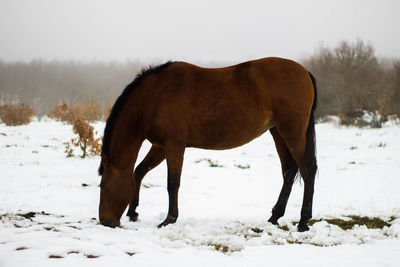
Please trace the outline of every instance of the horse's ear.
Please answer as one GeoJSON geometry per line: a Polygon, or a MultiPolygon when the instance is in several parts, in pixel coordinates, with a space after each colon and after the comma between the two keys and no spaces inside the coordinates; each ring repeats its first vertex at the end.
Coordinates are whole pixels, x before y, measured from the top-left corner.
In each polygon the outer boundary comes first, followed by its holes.
{"type": "Polygon", "coordinates": [[[101,156],[101,163],[104,167],[108,167],[109,165],[109,160],[106,154],[102,153],[101,156]]]}

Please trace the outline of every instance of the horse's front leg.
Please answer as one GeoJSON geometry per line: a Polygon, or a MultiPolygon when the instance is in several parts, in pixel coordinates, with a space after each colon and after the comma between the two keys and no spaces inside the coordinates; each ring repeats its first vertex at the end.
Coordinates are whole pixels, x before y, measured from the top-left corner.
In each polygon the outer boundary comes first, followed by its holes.
{"type": "Polygon", "coordinates": [[[137,214],[136,209],[139,204],[139,198],[141,183],[145,175],[151,170],[157,166],[165,159],[165,155],[163,150],[161,147],[153,145],[148,153],[141,163],[136,167],[134,174],[134,178],[135,182],[133,199],[132,200],[128,210],[127,215],[130,219],[130,221],[136,221],[138,217],[138,212],[137,214]]]}
{"type": "Polygon", "coordinates": [[[178,194],[180,183],[181,173],[185,148],[184,144],[170,142],[165,145],[164,149],[167,162],[168,172],[168,179],[167,186],[169,198],[169,209],[167,217],[162,223],[158,225],[159,228],[167,225],[171,223],[175,223],[178,217],[178,194]]]}

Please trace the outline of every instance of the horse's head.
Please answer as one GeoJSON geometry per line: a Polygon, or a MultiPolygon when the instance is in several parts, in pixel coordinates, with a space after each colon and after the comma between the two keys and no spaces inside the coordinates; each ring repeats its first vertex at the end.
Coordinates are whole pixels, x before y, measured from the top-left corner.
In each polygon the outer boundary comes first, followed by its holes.
{"type": "Polygon", "coordinates": [[[99,172],[102,176],[100,187],[100,196],[99,215],[100,223],[106,226],[115,227],[120,225],[120,219],[125,209],[131,200],[133,193],[134,180],[133,179],[133,173],[131,169],[120,169],[113,167],[105,154],[102,154],[101,165],[99,172]]]}

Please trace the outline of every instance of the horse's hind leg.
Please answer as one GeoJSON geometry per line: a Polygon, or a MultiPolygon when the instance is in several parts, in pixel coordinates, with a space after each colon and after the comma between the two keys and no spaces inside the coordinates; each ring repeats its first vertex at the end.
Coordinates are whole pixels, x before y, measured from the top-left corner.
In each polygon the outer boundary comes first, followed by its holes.
{"type": "Polygon", "coordinates": [[[299,232],[308,231],[309,227],[307,226],[308,222],[312,217],[312,210],[315,178],[317,170],[317,164],[315,152],[315,140],[314,123],[315,122],[311,121],[308,127],[307,132],[305,138],[301,138],[299,143],[298,150],[294,149],[293,154],[300,168],[300,173],[303,179],[304,183],[304,189],[303,202],[301,212],[301,218],[297,227],[299,232]]]}
{"type": "Polygon", "coordinates": [[[301,211],[301,217],[300,221],[298,225],[298,231],[302,232],[304,231],[308,231],[309,227],[307,226],[308,222],[312,217],[313,193],[314,195],[314,185],[316,169],[311,171],[310,171],[303,167],[303,168],[300,169],[301,174],[304,181],[304,188],[303,203],[301,211]]]}
{"type": "Polygon", "coordinates": [[[276,128],[271,128],[270,132],[273,137],[278,154],[281,162],[282,172],[284,182],[277,202],[272,210],[272,215],[268,221],[276,225],[278,224],[278,219],[284,215],[289,196],[291,192],[292,187],[298,168],[296,163],[289,151],[285,142],[278,132],[276,128]]]}
{"type": "Polygon", "coordinates": [[[314,188],[314,184],[317,167],[316,163],[315,152],[314,133],[313,135],[314,125],[313,123],[309,125],[308,129],[300,126],[294,127],[294,123],[290,124],[286,124],[292,126],[284,129],[278,127],[277,129],[282,138],[284,139],[291,154],[299,167],[301,175],[304,181],[304,189],[303,202],[301,212],[301,218],[298,225],[298,229],[300,232],[309,230],[307,224],[312,215],[312,208],[314,188]]]}
{"type": "Polygon", "coordinates": [[[153,145],[148,153],[141,163],[137,166],[134,172],[135,185],[133,198],[128,210],[127,215],[131,221],[136,221],[138,217],[138,212],[137,214],[136,209],[139,203],[139,197],[141,185],[142,180],[147,173],[151,170],[157,166],[165,159],[165,155],[163,150],[161,147],[153,145]]]}

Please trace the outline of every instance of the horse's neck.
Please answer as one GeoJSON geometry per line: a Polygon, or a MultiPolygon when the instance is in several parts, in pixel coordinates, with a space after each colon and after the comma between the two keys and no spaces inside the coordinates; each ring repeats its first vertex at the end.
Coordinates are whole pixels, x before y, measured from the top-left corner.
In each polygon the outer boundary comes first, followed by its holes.
{"type": "Polygon", "coordinates": [[[111,142],[110,146],[111,158],[113,165],[120,169],[133,168],[135,164],[139,150],[143,141],[140,137],[136,136],[134,130],[137,127],[132,127],[132,122],[121,121],[114,126],[114,131],[111,142]]]}

